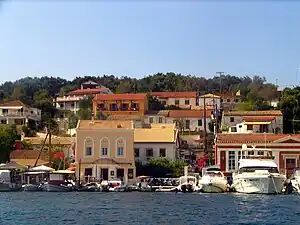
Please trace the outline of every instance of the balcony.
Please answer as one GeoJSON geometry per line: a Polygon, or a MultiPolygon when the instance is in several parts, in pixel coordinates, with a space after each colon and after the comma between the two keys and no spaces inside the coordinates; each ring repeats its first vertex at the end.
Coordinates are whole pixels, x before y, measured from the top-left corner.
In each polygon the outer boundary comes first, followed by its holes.
{"type": "Polygon", "coordinates": [[[5,113],[1,113],[0,111],[0,117],[25,117],[24,112],[17,112],[5,113]]]}

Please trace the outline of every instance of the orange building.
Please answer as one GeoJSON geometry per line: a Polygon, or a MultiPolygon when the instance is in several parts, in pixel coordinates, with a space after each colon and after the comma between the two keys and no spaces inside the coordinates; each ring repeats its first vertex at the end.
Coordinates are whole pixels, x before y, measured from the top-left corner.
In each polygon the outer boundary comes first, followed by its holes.
{"type": "Polygon", "coordinates": [[[99,94],[94,97],[93,102],[93,112],[95,116],[99,113],[102,113],[106,115],[136,115],[143,116],[148,110],[148,103],[147,94],[145,93],[139,93],[137,94],[115,94],[103,95],[99,94]]]}

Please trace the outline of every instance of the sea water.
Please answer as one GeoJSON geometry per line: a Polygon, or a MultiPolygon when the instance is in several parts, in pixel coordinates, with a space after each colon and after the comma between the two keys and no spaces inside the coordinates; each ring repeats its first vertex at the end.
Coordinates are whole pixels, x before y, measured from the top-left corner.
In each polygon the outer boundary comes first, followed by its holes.
{"type": "Polygon", "coordinates": [[[10,225],[19,225],[44,224],[42,225],[79,224],[86,225],[91,224],[95,225],[122,224],[138,225],[161,224],[159,225],[169,224],[173,225],[194,224],[214,225],[221,224],[300,224],[300,195],[255,195],[233,194],[198,194],[194,193],[190,194],[177,193],[142,193],[138,192],[124,193],[79,193],[75,192],[65,193],[25,192],[18,192],[16,193],[0,193],[0,224],[10,225]]]}

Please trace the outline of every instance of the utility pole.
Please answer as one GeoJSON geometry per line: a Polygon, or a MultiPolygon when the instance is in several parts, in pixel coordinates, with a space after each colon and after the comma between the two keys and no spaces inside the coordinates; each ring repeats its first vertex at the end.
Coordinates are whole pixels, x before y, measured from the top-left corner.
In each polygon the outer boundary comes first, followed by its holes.
{"type": "Polygon", "coordinates": [[[49,119],[48,129],[47,129],[49,136],[49,147],[48,145],[49,153],[49,165],[51,168],[52,162],[52,158],[51,160],[52,157],[51,152],[52,154],[51,143],[51,119],[49,119]]]}
{"type": "Polygon", "coordinates": [[[224,74],[224,72],[216,72],[217,75],[219,75],[220,89],[220,94],[222,94],[222,77],[224,74]]]}
{"type": "Polygon", "coordinates": [[[207,134],[206,119],[206,98],[204,95],[203,100],[203,104],[204,104],[203,108],[204,112],[203,116],[204,128],[203,126],[204,130],[204,151],[206,154],[207,150],[207,134]]]}

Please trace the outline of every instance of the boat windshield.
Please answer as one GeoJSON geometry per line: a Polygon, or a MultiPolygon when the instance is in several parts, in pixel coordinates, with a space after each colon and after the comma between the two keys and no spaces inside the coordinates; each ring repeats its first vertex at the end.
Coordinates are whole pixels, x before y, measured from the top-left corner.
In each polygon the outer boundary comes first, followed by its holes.
{"type": "Polygon", "coordinates": [[[222,177],[222,173],[220,172],[216,172],[218,173],[209,171],[205,174],[210,176],[213,177],[222,177]]]}
{"type": "Polygon", "coordinates": [[[276,167],[261,167],[255,166],[257,167],[244,167],[239,169],[239,173],[255,172],[257,170],[265,170],[269,172],[270,173],[279,173],[278,168],[276,167]]]}

